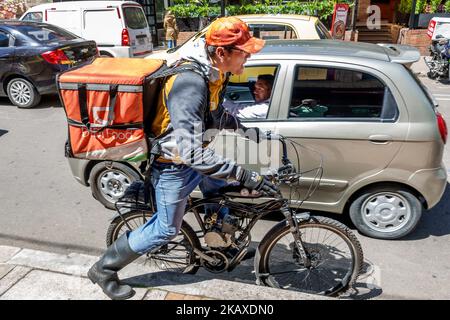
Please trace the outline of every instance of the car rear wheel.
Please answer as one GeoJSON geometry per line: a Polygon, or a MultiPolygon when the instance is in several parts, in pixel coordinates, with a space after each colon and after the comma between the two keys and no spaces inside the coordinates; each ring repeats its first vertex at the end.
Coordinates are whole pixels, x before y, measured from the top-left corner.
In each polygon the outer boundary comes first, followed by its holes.
{"type": "Polygon", "coordinates": [[[10,81],[7,86],[7,93],[10,100],[13,104],[20,108],[30,108],[34,107],[39,104],[41,97],[32,83],[25,79],[21,78],[15,78],[10,81]]]}
{"type": "Polygon", "coordinates": [[[93,196],[106,207],[110,209],[115,209],[115,204],[118,199],[123,196],[126,189],[135,181],[141,179],[140,175],[136,171],[121,163],[113,162],[109,166],[109,162],[102,162],[95,165],[92,169],[90,175],[90,183],[93,196]]]}
{"type": "Polygon", "coordinates": [[[422,216],[423,206],[417,197],[405,188],[393,186],[384,186],[382,187],[376,187],[369,189],[364,192],[353,201],[350,207],[349,212],[351,220],[359,231],[364,234],[371,237],[381,239],[397,239],[405,236],[414,230],[422,216]]]}

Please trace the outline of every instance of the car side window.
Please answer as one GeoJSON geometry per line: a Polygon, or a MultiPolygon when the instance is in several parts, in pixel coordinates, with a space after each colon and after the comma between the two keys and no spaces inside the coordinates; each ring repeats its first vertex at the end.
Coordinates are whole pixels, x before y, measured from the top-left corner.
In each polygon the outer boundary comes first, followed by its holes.
{"type": "Polygon", "coordinates": [[[30,13],[26,14],[22,20],[25,21],[42,22],[43,20],[43,13],[41,12],[28,12],[30,13]]]}
{"type": "Polygon", "coordinates": [[[2,31],[0,31],[0,48],[9,47],[10,39],[10,35],[2,31]]]}
{"type": "Polygon", "coordinates": [[[282,24],[265,24],[249,23],[248,25],[250,29],[251,34],[256,37],[266,40],[283,40],[298,39],[297,35],[295,31],[291,26],[282,24]]]}
{"type": "Polygon", "coordinates": [[[373,75],[361,71],[329,67],[296,66],[295,71],[288,117],[292,119],[311,118],[352,118],[394,120],[397,114],[397,106],[394,98],[390,90],[385,84],[373,75]]]}
{"type": "Polygon", "coordinates": [[[260,121],[266,119],[268,114],[273,94],[277,72],[279,67],[275,65],[260,65],[258,66],[249,66],[244,68],[244,72],[240,75],[232,75],[226,88],[223,105],[226,110],[233,115],[242,120],[249,120],[260,121]]]}

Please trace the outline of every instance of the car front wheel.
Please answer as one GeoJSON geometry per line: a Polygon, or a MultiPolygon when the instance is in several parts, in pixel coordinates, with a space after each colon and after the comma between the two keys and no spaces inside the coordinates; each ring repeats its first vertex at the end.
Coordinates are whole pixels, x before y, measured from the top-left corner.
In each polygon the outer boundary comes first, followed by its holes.
{"type": "Polygon", "coordinates": [[[31,82],[22,78],[15,78],[10,81],[7,86],[7,93],[10,100],[13,104],[20,108],[30,108],[34,107],[39,104],[41,97],[31,82]]]}
{"type": "Polygon", "coordinates": [[[379,239],[397,239],[405,236],[414,230],[418,223],[422,215],[423,207],[418,198],[405,188],[393,186],[383,186],[381,187],[375,187],[367,190],[357,197],[351,204],[349,210],[350,217],[355,226],[362,234],[379,239]]]}
{"type": "Polygon", "coordinates": [[[121,163],[113,162],[108,166],[106,161],[97,164],[92,168],[89,179],[93,196],[106,207],[110,209],[115,209],[115,204],[118,199],[123,196],[126,189],[135,181],[141,179],[140,175],[136,171],[121,163]]]}

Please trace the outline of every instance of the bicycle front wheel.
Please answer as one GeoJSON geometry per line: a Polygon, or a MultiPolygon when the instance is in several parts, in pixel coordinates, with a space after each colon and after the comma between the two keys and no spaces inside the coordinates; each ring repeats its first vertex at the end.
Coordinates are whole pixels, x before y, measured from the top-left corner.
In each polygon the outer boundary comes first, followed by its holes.
{"type": "MultiPolygon", "coordinates": [[[[183,222],[179,234],[167,244],[155,251],[147,254],[147,258],[150,263],[150,266],[160,270],[192,274],[196,273],[199,268],[194,250],[196,248],[201,249],[201,244],[194,230],[184,221],[183,222]]],[[[136,229],[148,221],[152,217],[153,213],[148,211],[133,210],[115,218],[111,223],[108,229],[106,241],[108,247],[124,233],[136,229]]]]}
{"type": "Polygon", "coordinates": [[[287,222],[281,223],[272,229],[261,242],[255,261],[255,268],[262,284],[273,287],[329,296],[335,296],[343,293],[353,286],[362,269],[363,257],[361,246],[355,235],[344,225],[332,219],[321,217],[311,217],[308,221],[300,222],[299,227],[302,241],[307,255],[311,261],[311,265],[306,268],[295,244],[293,235],[287,222]]]}

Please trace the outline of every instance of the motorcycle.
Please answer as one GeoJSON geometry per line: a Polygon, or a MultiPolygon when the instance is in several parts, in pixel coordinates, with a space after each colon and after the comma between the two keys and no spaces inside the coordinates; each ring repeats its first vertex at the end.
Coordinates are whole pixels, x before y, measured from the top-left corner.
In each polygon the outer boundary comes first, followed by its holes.
{"type": "Polygon", "coordinates": [[[432,45],[429,47],[430,51],[430,57],[424,57],[424,60],[429,69],[427,76],[431,79],[443,79],[450,80],[450,67],[449,69],[450,61],[450,44],[449,40],[441,35],[437,35],[435,40],[432,41],[432,45]]]}

